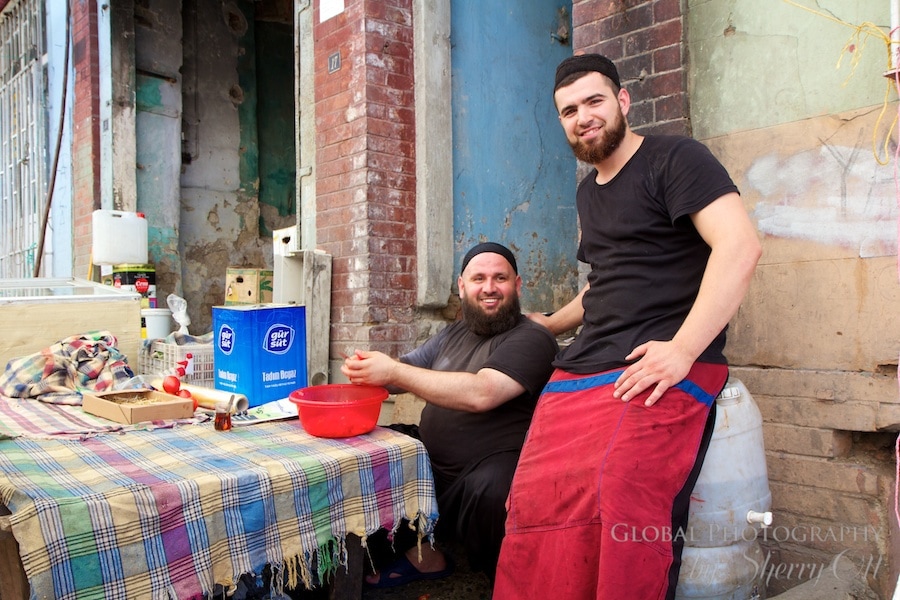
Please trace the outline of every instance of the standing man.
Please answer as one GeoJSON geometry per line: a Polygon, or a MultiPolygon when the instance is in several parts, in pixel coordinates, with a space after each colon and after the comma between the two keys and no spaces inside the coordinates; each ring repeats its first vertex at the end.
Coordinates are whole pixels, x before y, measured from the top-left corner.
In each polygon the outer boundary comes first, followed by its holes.
{"type": "Polygon", "coordinates": [[[595,167],[579,185],[576,198],[581,230],[578,259],[591,265],[588,283],[572,302],[550,316],[530,315],[556,333],[583,326],[571,345],[553,362],[556,368],[539,402],[511,489],[510,510],[494,588],[494,600],[544,598],[549,593],[568,600],[654,600],[674,597],[690,498],[714,425],[714,400],[726,382],[725,331],[745,295],[762,250],[736,188],[725,169],[701,143],[681,136],[637,136],[626,122],[632,99],[621,86],[616,66],[604,56],[589,54],[566,58],[557,68],[554,97],[562,127],[577,158],[595,167]]]}
{"type": "MultiPolygon", "coordinates": [[[[456,537],[466,549],[471,568],[484,571],[493,579],[506,519],[505,503],[519,454],[539,395],[552,370],[552,362],[559,347],[551,331],[522,315],[519,300],[522,283],[512,251],[497,243],[481,243],[472,248],[463,259],[458,284],[463,319],[452,323],[416,350],[396,360],[378,352],[358,351],[346,360],[341,371],[351,382],[385,386],[394,391],[406,390],[426,401],[417,431],[430,455],[440,515],[435,537],[456,537]]],[[[392,587],[420,579],[435,579],[451,572],[444,554],[425,547],[420,563],[418,549],[413,545],[393,564],[366,580],[375,587],[392,587]]]]}

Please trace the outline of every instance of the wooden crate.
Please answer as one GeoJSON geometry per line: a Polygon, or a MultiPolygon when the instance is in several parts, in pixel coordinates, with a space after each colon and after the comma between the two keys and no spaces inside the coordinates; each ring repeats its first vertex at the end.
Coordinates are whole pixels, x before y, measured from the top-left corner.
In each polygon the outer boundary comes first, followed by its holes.
{"type": "Polygon", "coordinates": [[[272,303],[273,299],[273,270],[267,269],[228,267],[225,279],[226,293],[224,301],[225,306],[242,305],[250,305],[272,303]]]}
{"type": "Polygon", "coordinates": [[[53,279],[38,278],[19,280],[0,280],[0,369],[5,369],[9,360],[32,354],[63,339],[91,331],[107,330],[117,337],[119,350],[124,353],[133,369],[137,369],[141,337],[141,315],[140,296],[134,292],[120,290],[89,281],[77,279],[53,279]]]}

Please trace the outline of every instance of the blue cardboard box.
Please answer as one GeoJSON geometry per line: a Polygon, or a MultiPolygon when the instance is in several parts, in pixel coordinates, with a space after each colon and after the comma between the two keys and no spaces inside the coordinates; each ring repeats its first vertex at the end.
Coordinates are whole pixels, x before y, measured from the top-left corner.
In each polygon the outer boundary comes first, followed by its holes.
{"type": "Polygon", "coordinates": [[[297,305],[269,305],[230,306],[213,307],[214,356],[213,360],[215,388],[242,394],[248,398],[250,407],[285,398],[293,391],[307,386],[306,328],[305,307],[297,305]]]}

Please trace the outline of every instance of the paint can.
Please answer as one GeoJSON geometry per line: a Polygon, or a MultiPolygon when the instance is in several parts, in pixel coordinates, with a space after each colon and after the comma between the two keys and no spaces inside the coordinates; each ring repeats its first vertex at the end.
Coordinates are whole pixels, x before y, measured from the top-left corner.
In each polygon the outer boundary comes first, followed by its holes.
{"type": "Polygon", "coordinates": [[[141,308],[157,308],[157,294],[155,276],[155,268],[149,264],[122,264],[113,266],[110,274],[103,276],[102,283],[117,288],[138,293],[141,297],[141,308]]]}

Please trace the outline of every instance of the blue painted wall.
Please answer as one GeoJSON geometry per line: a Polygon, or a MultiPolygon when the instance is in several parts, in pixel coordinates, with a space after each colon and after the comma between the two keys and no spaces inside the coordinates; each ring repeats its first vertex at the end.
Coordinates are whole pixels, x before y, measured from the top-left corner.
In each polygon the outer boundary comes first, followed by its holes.
{"type": "Polygon", "coordinates": [[[556,64],[573,52],[570,44],[562,45],[550,35],[559,29],[558,9],[565,6],[568,23],[572,3],[537,0],[511,3],[506,0],[454,0],[451,5],[451,35],[454,185],[454,258],[457,272],[463,255],[474,243],[497,240],[514,250],[525,285],[522,300],[525,310],[553,310],[569,299],[577,288],[577,226],[574,200],[576,164],[558,122],[552,99],[552,88],[556,64]]]}

